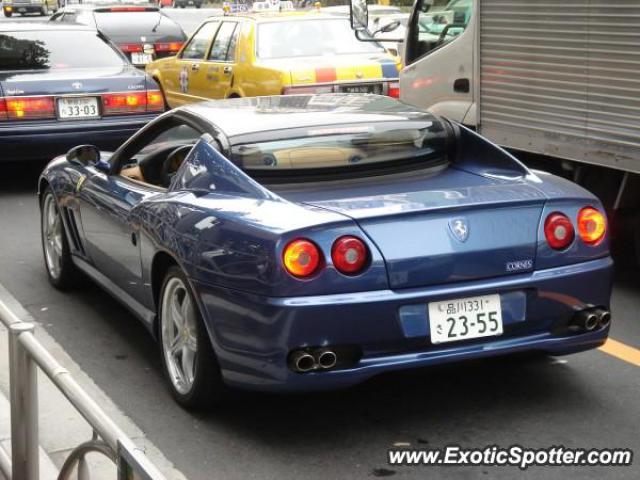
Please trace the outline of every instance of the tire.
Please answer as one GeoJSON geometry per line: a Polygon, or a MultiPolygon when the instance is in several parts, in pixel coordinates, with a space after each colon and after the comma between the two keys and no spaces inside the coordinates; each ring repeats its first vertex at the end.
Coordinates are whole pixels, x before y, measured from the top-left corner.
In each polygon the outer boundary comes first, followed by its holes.
{"type": "Polygon", "coordinates": [[[4,16],[8,18],[12,17],[13,12],[9,12],[11,11],[4,10],[4,16]]]}
{"type": "Polygon", "coordinates": [[[47,16],[48,12],[48,11],[46,7],[42,7],[42,8],[39,14],[41,16],[47,16]]]}
{"type": "Polygon", "coordinates": [[[226,388],[223,382],[219,366],[197,304],[185,275],[177,266],[172,266],[168,270],[163,283],[158,304],[158,334],[164,373],[174,399],[182,406],[188,409],[204,408],[221,403],[226,398],[226,388]],[[182,327],[182,332],[177,331],[182,327]]]}
{"type": "Polygon", "coordinates": [[[202,4],[197,4],[195,5],[196,9],[200,9],[202,6],[202,4]]]}
{"type": "Polygon", "coordinates": [[[67,290],[79,284],[80,273],[72,259],[63,220],[58,205],[49,186],[43,191],[41,207],[41,238],[45,267],[49,281],[57,290],[67,290]]]}

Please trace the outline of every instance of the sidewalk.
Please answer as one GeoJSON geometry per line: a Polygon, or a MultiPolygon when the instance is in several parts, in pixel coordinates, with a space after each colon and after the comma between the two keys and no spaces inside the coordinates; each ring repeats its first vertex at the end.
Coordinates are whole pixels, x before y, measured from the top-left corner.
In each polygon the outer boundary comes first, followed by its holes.
{"type": "MultiPolygon", "coordinates": [[[[38,370],[39,428],[41,451],[40,471],[42,479],[55,479],[56,471],[60,468],[71,451],[80,444],[92,439],[92,430],[83,418],[42,372],[38,370]]],[[[82,387],[149,458],[169,480],[187,480],[146,437],[144,433],[130,420],[80,368],[45,330],[38,325],[24,308],[0,284],[0,299],[22,319],[36,325],[35,336],[43,345],[71,374],[82,387]]],[[[10,450],[10,434],[8,341],[6,328],[0,323],[0,444],[8,453],[10,450]]],[[[116,469],[112,462],[105,458],[96,454],[91,454],[86,457],[90,467],[92,480],[113,480],[116,476],[116,469]]]]}

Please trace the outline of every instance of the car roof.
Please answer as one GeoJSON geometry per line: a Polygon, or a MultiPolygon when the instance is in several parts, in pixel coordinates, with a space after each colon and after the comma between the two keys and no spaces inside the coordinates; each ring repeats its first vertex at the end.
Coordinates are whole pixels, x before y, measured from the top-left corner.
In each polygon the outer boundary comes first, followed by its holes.
{"type": "Polygon", "coordinates": [[[191,104],[177,109],[191,113],[207,121],[223,131],[228,138],[273,131],[322,126],[330,130],[341,124],[364,124],[418,120],[428,120],[435,121],[436,117],[429,113],[398,101],[387,96],[355,94],[323,94],[321,95],[297,95],[239,98],[209,101],[191,104]]]}
{"type": "Polygon", "coordinates": [[[149,12],[158,12],[161,10],[157,6],[149,4],[123,3],[110,2],[105,3],[77,4],[68,4],[63,8],[66,10],[90,10],[88,11],[102,10],[107,11],[111,9],[116,9],[120,12],[125,13],[139,13],[144,11],[149,12]]]}
{"type": "Polygon", "coordinates": [[[91,31],[95,32],[95,29],[83,25],[67,24],[57,24],[53,22],[49,23],[11,22],[0,22],[0,32],[18,32],[25,31],[25,32],[36,31],[91,31]]]}

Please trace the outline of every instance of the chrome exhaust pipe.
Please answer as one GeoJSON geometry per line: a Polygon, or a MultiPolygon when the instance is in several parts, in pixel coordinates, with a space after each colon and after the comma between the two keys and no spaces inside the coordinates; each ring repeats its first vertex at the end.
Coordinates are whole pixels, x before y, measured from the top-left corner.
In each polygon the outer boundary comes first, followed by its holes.
{"type": "Polygon", "coordinates": [[[299,350],[292,354],[291,362],[295,370],[302,373],[308,372],[316,368],[316,362],[313,356],[305,351],[299,350]]]}
{"type": "Polygon", "coordinates": [[[606,328],[611,322],[611,314],[608,310],[600,309],[599,309],[595,312],[598,316],[598,326],[601,328],[606,328]]]}
{"type": "Polygon", "coordinates": [[[592,310],[584,310],[577,313],[573,322],[574,325],[583,330],[588,332],[592,331],[598,327],[599,321],[599,316],[592,310]]]}
{"type": "Polygon", "coordinates": [[[597,315],[592,311],[588,311],[585,316],[584,314],[583,323],[583,328],[587,331],[592,331],[597,328],[599,320],[597,315]]]}
{"type": "Polygon", "coordinates": [[[328,350],[320,350],[317,355],[318,365],[322,368],[327,369],[332,368],[336,365],[337,361],[337,356],[334,351],[326,349],[328,350]]]}

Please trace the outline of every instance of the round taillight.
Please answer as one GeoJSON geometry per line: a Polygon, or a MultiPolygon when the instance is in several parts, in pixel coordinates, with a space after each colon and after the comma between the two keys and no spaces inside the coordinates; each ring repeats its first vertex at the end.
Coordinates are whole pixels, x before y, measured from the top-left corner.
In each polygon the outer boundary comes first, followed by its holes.
{"type": "Polygon", "coordinates": [[[352,236],[345,236],[337,239],[332,246],[332,261],[337,270],[344,274],[353,275],[361,272],[365,267],[368,261],[368,251],[367,247],[362,240],[352,236]]]}
{"type": "Polygon", "coordinates": [[[606,219],[604,215],[596,209],[592,207],[585,207],[579,211],[577,223],[579,235],[583,242],[589,245],[594,245],[600,242],[606,233],[606,219]]]}
{"type": "Polygon", "coordinates": [[[573,242],[575,235],[574,228],[569,218],[565,215],[561,213],[556,212],[550,214],[547,218],[544,225],[544,231],[546,239],[550,247],[554,249],[561,250],[566,248],[573,242]]]}
{"type": "Polygon", "coordinates": [[[283,253],[283,261],[285,269],[291,274],[297,277],[307,277],[313,274],[317,269],[320,263],[321,255],[317,246],[311,241],[304,239],[296,239],[287,244],[283,253]]]}

